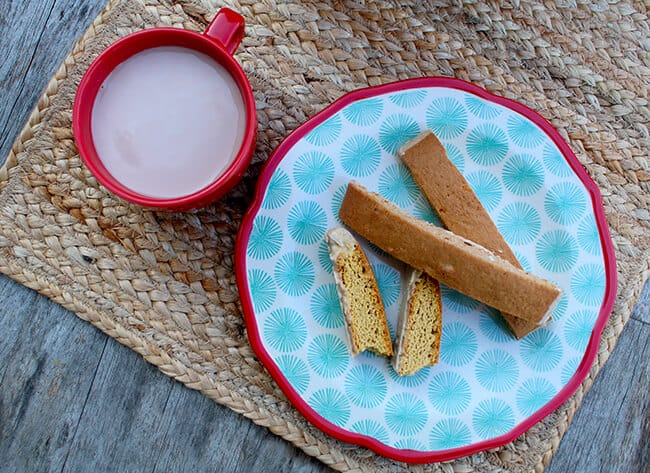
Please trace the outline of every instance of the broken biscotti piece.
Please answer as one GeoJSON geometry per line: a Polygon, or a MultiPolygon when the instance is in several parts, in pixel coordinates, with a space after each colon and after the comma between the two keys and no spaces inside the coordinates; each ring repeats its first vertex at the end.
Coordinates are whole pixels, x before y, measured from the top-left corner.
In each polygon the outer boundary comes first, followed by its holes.
{"type": "Polygon", "coordinates": [[[363,351],[368,350],[383,356],[392,356],[393,352],[389,329],[381,296],[374,274],[365,254],[356,240],[350,232],[343,228],[336,228],[327,232],[326,237],[330,257],[333,263],[333,271],[340,303],[344,316],[349,338],[351,352],[354,356],[363,351]]]}
{"type": "Polygon", "coordinates": [[[401,376],[414,374],[423,367],[435,365],[438,361],[439,357],[442,329],[442,302],[439,282],[427,274],[411,268],[407,277],[407,290],[402,305],[398,320],[397,336],[393,366],[396,372],[401,376]]]}
{"type": "Polygon", "coordinates": [[[362,236],[392,256],[426,273],[450,287],[499,310],[536,323],[546,319],[560,299],[561,291],[554,284],[518,268],[476,243],[410,215],[378,194],[370,192],[358,183],[352,181],[348,186],[338,214],[343,222],[362,236]]]}
{"type": "MultiPolygon", "coordinates": [[[[478,199],[464,177],[447,156],[444,146],[430,130],[407,142],[397,153],[410,171],[415,180],[447,229],[484,247],[521,269],[523,269],[491,218],[478,199]]],[[[521,338],[539,327],[538,323],[504,313],[503,317],[517,338],[521,338]]],[[[541,324],[547,322],[542,319],[541,324]]]]}

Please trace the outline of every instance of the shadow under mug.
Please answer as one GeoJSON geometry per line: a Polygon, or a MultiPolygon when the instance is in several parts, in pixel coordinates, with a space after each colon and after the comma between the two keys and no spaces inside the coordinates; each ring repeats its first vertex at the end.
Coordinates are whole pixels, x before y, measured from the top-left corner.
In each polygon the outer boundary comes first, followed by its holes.
{"type": "Polygon", "coordinates": [[[223,196],[240,180],[249,165],[255,147],[257,131],[257,120],[255,102],[249,81],[243,70],[233,56],[243,37],[244,31],[244,19],[237,13],[227,8],[221,8],[203,34],[177,28],[153,28],[133,33],[117,41],[102,52],[90,66],[82,78],[74,100],[72,124],[74,139],[82,161],[101,184],[116,195],[126,200],[143,206],[176,211],[181,211],[204,206],[223,196]],[[244,105],[245,124],[242,144],[228,167],[209,185],[191,194],[168,198],[150,197],[131,190],[109,173],[97,152],[92,135],[92,116],[95,100],[102,85],[111,72],[130,57],[145,50],[163,46],[175,46],[188,48],[208,56],[225,68],[237,85],[244,105]]]}

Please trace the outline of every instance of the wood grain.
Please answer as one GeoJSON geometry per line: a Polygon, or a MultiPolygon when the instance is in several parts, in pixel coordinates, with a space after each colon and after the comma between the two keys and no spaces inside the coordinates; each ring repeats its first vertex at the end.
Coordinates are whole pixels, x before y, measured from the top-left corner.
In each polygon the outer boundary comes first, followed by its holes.
{"type": "Polygon", "coordinates": [[[646,472],[650,471],[650,416],[650,397],[648,393],[650,378],[650,364],[647,358],[650,353],[650,324],[641,320],[650,313],[650,285],[646,284],[643,296],[622,333],[617,346],[586,396],[549,467],[547,472],[646,472]]]}
{"type": "Polygon", "coordinates": [[[81,320],[75,321],[72,315],[43,297],[10,281],[3,275],[0,279],[0,331],[2,338],[0,345],[0,431],[0,459],[9,465],[9,471],[61,471],[64,464],[84,408],[86,398],[108,339],[81,320]]]}
{"type": "Polygon", "coordinates": [[[81,0],[3,1],[0,10],[0,21],[2,61],[0,61],[0,155],[4,161],[13,143],[14,139],[24,124],[49,80],[71,48],[78,35],[82,33],[105,6],[105,1],[99,0],[86,1],[81,0]]]}
{"type": "MultiPolygon", "coordinates": [[[[326,472],[330,470],[271,433],[163,375],[139,356],[45,298],[0,275],[0,470],[8,472],[146,471],[307,472],[326,472]]],[[[650,347],[650,289],[648,284],[611,357],[584,400],[547,472],[650,472],[650,415],[648,390],[650,347]]],[[[46,84],[75,41],[104,6],[104,1],[42,0],[5,2],[0,12],[0,142],[0,155],[4,159],[46,84]]]]}

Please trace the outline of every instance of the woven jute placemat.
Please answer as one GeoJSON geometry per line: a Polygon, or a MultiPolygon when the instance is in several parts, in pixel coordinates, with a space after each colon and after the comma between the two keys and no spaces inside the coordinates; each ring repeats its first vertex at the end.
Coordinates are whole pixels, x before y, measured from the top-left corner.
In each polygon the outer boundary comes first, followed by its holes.
{"type": "Polygon", "coordinates": [[[589,377],[563,406],[509,445],[448,463],[414,466],[411,471],[541,471],[548,464],[586,390],[613,348],[649,273],[650,221],[650,166],[647,156],[649,147],[650,33],[646,7],[640,2],[491,2],[366,2],[352,1],[284,2],[273,0],[224,2],[247,18],[246,36],[236,56],[249,76],[257,101],[260,134],[252,166],[243,180],[227,197],[204,209],[180,214],[148,211],[118,199],[99,186],[79,160],[71,130],[71,104],[81,76],[98,53],[121,36],[148,27],[164,25],[202,31],[222,3],[207,1],[145,1],[112,1],[81,38],[52,79],[0,172],[0,271],[46,295],[137,352],[168,375],[265,427],[332,467],[342,471],[403,471],[407,466],[325,436],[297,413],[256,359],[246,337],[233,268],[233,246],[240,221],[253,194],[257,174],[268,155],[290,131],[347,91],[400,79],[430,75],[447,75],[469,80],[493,92],[520,101],[542,114],[559,130],[602,191],[618,260],[618,297],[589,377]]]}

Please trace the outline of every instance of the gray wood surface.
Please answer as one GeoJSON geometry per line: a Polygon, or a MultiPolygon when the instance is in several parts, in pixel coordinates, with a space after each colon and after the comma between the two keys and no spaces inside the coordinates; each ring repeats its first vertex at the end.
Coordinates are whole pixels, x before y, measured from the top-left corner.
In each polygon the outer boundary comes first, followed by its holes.
{"type": "MultiPolygon", "coordinates": [[[[330,470],[294,447],[238,415],[163,375],[136,354],[45,298],[0,275],[0,472],[79,472],[83,471],[176,472],[220,471],[229,472],[317,472],[330,470]]],[[[650,352],[650,289],[648,284],[609,361],[584,400],[547,472],[650,472],[649,356],[650,352]]],[[[0,157],[4,159],[48,81],[77,38],[104,6],[101,0],[0,1],[0,157]]]]}

